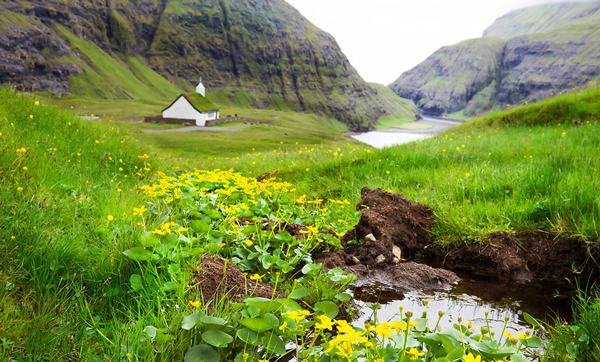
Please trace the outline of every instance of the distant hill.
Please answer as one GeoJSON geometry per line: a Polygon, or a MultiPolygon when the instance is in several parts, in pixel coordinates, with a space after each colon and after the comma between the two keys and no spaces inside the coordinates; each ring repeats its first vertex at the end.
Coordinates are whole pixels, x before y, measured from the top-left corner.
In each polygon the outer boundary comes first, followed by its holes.
{"type": "Polygon", "coordinates": [[[501,107],[526,102],[534,102],[587,84],[600,78],[600,22],[598,22],[600,2],[545,5],[514,11],[499,19],[485,31],[485,37],[465,41],[452,46],[443,47],[414,68],[404,73],[389,86],[399,96],[413,100],[422,112],[434,115],[442,115],[463,111],[465,116],[470,117],[501,107]]]}
{"type": "Polygon", "coordinates": [[[566,26],[585,24],[596,21],[600,21],[600,2],[587,2],[579,3],[563,3],[547,4],[518,10],[510,12],[499,18],[489,27],[484,31],[483,36],[495,36],[507,39],[517,36],[544,32],[566,26]]]}
{"type": "Polygon", "coordinates": [[[367,84],[350,64],[333,37],[314,26],[284,0],[128,0],[100,2],[93,0],[66,1],[62,0],[5,0],[0,3],[0,83],[9,83],[22,90],[68,93],[94,98],[140,99],[161,102],[193,88],[201,75],[210,99],[250,107],[316,112],[329,115],[355,128],[371,127],[379,117],[401,111],[380,98],[376,89],[367,84]]]}

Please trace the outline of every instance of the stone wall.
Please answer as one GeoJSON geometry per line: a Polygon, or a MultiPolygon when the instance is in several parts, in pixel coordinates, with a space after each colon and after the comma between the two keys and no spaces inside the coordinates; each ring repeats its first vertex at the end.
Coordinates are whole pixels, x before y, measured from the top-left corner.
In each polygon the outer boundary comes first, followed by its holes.
{"type": "Polygon", "coordinates": [[[144,117],[144,118],[143,122],[148,123],[167,123],[172,124],[191,125],[195,125],[196,121],[193,119],[185,119],[169,118],[165,118],[160,115],[156,116],[152,116],[144,117]]]}
{"type": "Polygon", "coordinates": [[[255,119],[243,117],[233,117],[227,116],[229,117],[218,118],[220,119],[206,121],[206,126],[212,126],[220,124],[235,122],[242,122],[246,124],[259,124],[259,121],[255,119]]]}

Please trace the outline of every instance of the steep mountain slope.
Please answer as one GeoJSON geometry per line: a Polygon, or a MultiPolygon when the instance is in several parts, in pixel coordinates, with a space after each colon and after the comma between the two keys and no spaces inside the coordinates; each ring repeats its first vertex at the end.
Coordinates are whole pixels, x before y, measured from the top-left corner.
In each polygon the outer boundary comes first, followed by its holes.
{"type": "Polygon", "coordinates": [[[0,82],[16,84],[20,89],[75,93],[91,97],[149,99],[167,98],[196,84],[201,75],[207,88],[218,98],[225,97],[243,105],[318,112],[332,116],[355,129],[372,125],[380,116],[400,112],[387,102],[382,102],[376,89],[367,84],[350,64],[333,37],[314,26],[283,0],[125,0],[101,2],[90,0],[71,1],[61,0],[27,1],[7,0],[0,5],[0,82]]]}
{"type": "Polygon", "coordinates": [[[504,43],[501,39],[493,37],[468,40],[450,47],[443,47],[416,67],[403,74],[399,79],[390,85],[391,89],[401,97],[413,100],[422,111],[429,114],[440,114],[453,112],[463,109],[470,100],[480,93],[485,94],[496,91],[488,88],[489,80],[498,78],[503,51],[504,43]],[[470,72],[464,72],[467,68],[470,72]]]}
{"type": "Polygon", "coordinates": [[[485,34],[496,34],[508,37],[521,31],[534,33],[512,37],[507,40],[492,36],[469,40],[449,47],[443,47],[422,63],[402,75],[389,86],[397,95],[414,100],[423,112],[436,115],[441,115],[464,110],[464,116],[473,116],[497,107],[524,102],[534,102],[573,88],[583,86],[600,77],[600,23],[595,21],[600,3],[588,4],[569,4],[574,11],[564,11],[560,22],[556,12],[548,12],[547,9],[567,9],[567,5],[544,6],[513,12],[488,30],[485,34]],[[569,22],[576,23],[552,29],[552,24],[569,22]],[[551,30],[535,34],[538,28],[551,30]],[[535,19],[523,26],[525,19],[535,19]],[[547,16],[539,15],[545,11],[547,16]]]}
{"type": "Polygon", "coordinates": [[[600,1],[594,2],[548,4],[512,11],[499,18],[489,27],[484,31],[483,36],[496,36],[506,39],[517,36],[536,33],[544,32],[566,26],[572,25],[583,24],[600,20],[600,1]]]}

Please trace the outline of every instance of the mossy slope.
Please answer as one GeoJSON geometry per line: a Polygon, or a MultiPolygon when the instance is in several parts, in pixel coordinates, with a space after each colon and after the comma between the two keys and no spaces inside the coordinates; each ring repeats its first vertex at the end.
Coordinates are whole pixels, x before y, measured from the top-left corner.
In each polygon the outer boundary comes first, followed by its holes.
{"type": "Polygon", "coordinates": [[[0,44],[0,65],[6,66],[0,73],[0,81],[14,84],[25,90],[69,92],[88,97],[157,100],[192,90],[201,75],[208,90],[207,95],[226,104],[235,104],[240,106],[323,113],[347,124],[353,129],[372,128],[379,117],[398,113],[398,109],[378,96],[378,92],[361,78],[342,52],[333,37],[314,26],[284,0],[259,0],[251,2],[240,0],[204,0],[191,2],[182,0],[121,0],[101,4],[90,0],[75,2],[61,0],[23,1],[9,0],[0,5],[3,14],[0,20],[0,44]]]}
{"type": "Polygon", "coordinates": [[[534,102],[587,85],[600,77],[600,26],[598,22],[600,3],[589,4],[547,5],[515,11],[498,20],[496,24],[486,31],[484,37],[465,41],[455,45],[442,48],[416,67],[403,74],[389,86],[399,95],[414,101],[423,112],[440,115],[463,111],[466,117],[472,117],[485,112],[518,104],[534,102]]]}

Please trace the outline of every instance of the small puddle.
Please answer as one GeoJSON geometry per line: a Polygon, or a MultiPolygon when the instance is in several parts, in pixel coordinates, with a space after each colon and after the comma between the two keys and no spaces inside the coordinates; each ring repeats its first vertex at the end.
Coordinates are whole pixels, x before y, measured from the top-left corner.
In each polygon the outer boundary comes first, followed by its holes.
{"type": "MultiPolygon", "coordinates": [[[[520,332],[530,327],[523,317],[523,311],[539,320],[551,322],[557,315],[568,321],[572,320],[571,301],[573,294],[572,290],[549,283],[535,283],[519,284],[487,279],[459,273],[462,281],[448,291],[424,291],[404,293],[398,293],[381,285],[375,285],[354,289],[354,295],[357,302],[379,303],[382,307],[377,312],[379,322],[400,319],[399,308],[403,306],[403,312],[410,311],[419,318],[426,309],[424,300],[429,300],[427,308],[432,329],[436,324],[439,310],[445,313],[439,325],[450,327],[457,322],[458,317],[462,317],[463,323],[469,321],[477,328],[486,324],[485,313],[489,311],[488,318],[490,327],[497,335],[501,334],[505,319],[509,318],[508,327],[520,332]]],[[[355,325],[361,326],[372,317],[372,310],[365,304],[361,310],[362,314],[355,320],[355,325]]]]}

